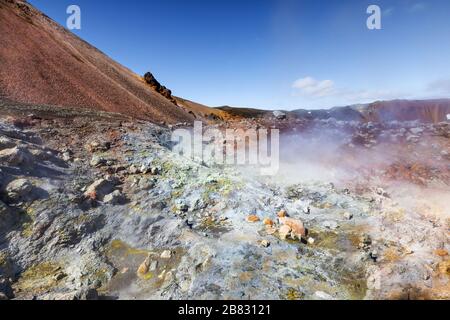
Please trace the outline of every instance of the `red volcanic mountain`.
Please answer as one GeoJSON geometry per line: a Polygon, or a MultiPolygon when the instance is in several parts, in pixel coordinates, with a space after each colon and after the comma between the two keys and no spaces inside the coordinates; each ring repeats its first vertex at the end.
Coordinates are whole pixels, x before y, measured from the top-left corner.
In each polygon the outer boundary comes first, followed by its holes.
{"type": "Polygon", "coordinates": [[[62,27],[26,2],[15,0],[0,0],[0,95],[10,100],[25,103],[88,108],[99,110],[126,114],[137,118],[155,121],[165,121],[170,123],[191,121],[195,118],[182,107],[176,105],[176,101],[156,90],[140,77],[62,27]]]}
{"type": "Polygon", "coordinates": [[[430,122],[435,123],[448,120],[446,116],[450,114],[450,99],[441,99],[439,100],[399,100],[375,102],[368,105],[361,111],[364,116],[368,121],[383,122],[392,120],[405,121],[409,121],[418,120],[424,122],[430,122]]]}

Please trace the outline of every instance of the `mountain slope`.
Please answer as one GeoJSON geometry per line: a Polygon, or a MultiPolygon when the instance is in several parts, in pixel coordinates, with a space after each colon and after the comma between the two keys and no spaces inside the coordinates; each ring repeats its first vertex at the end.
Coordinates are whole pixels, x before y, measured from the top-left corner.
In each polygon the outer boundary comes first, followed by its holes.
{"type": "Polygon", "coordinates": [[[23,103],[45,104],[89,108],[104,111],[122,113],[141,119],[173,123],[194,120],[193,116],[148,86],[141,77],[114,61],[98,50],[59,25],[26,2],[15,0],[0,0],[0,85],[0,96],[23,103]]]}
{"type": "Polygon", "coordinates": [[[366,106],[361,112],[367,121],[381,122],[393,120],[404,121],[420,120],[422,122],[430,122],[435,123],[447,120],[447,115],[450,114],[450,99],[441,99],[439,100],[399,100],[375,102],[366,106]]]}
{"type": "Polygon", "coordinates": [[[434,100],[403,100],[379,101],[368,104],[342,107],[337,107],[326,110],[308,110],[300,109],[289,112],[297,118],[322,119],[334,118],[338,120],[349,121],[370,121],[375,122],[398,121],[413,121],[415,120],[426,123],[435,123],[442,122],[447,120],[447,115],[450,114],[450,99],[438,99],[434,100]]]}

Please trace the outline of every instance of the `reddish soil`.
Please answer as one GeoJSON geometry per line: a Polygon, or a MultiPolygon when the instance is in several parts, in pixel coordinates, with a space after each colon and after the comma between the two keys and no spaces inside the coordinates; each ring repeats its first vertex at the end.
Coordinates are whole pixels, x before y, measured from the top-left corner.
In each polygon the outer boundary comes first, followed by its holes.
{"type": "Polygon", "coordinates": [[[140,76],[114,61],[92,46],[66,30],[33,7],[25,2],[13,0],[0,0],[0,96],[19,102],[26,103],[88,108],[96,110],[114,112],[152,121],[173,123],[191,121],[195,118],[186,110],[176,105],[146,85],[140,76]]]}

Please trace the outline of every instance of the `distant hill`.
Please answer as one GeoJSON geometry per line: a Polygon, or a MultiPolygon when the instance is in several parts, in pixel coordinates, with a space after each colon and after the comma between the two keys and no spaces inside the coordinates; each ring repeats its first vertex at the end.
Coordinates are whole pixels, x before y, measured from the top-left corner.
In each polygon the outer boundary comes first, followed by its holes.
{"type": "MultiPolygon", "coordinates": [[[[412,121],[417,120],[421,122],[437,123],[447,120],[447,115],[450,115],[450,99],[439,99],[437,100],[403,100],[379,101],[371,103],[317,110],[299,109],[291,111],[283,111],[286,115],[286,119],[333,119],[345,121],[371,121],[375,122],[398,121],[412,121]]],[[[249,108],[234,108],[226,106],[217,108],[237,118],[274,118],[273,111],[264,110],[249,108]]]]}
{"type": "Polygon", "coordinates": [[[367,104],[362,104],[343,107],[337,107],[327,110],[314,110],[310,111],[304,110],[295,110],[292,113],[301,118],[306,117],[326,119],[329,118],[334,118],[338,120],[355,121],[370,121],[374,122],[399,121],[412,121],[417,120],[421,122],[437,123],[447,120],[447,115],[450,114],[450,99],[440,99],[438,100],[403,100],[379,101],[367,104]]]}

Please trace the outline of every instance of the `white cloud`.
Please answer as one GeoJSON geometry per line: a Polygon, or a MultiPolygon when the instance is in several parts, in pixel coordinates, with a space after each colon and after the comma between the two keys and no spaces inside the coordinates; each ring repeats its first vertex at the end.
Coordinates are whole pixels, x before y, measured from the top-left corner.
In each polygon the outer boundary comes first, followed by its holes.
{"type": "Polygon", "coordinates": [[[450,79],[442,79],[431,82],[428,86],[428,91],[439,93],[450,94],[450,79]]]}
{"type": "Polygon", "coordinates": [[[317,80],[314,78],[309,76],[307,77],[298,79],[291,85],[294,90],[294,95],[299,96],[313,100],[331,100],[338,104],[342,103],[345,104],[351,104],[369,102],[379,100],[388,100],[400,98],[405,98],[411,95],[406,94],[406,93],[393,90],[370,90],[358,89],[340,88],[335,85],[334,81],[330,80],[317,80]]]}
{"type": "Polygon", "coordinates": [[[416,3],[415,3],[408,9],[412,12],[418,12],[423,10],[426,9],[426,4],[422,2],[418,2],[416,3]]]}
{"type": "Polygon", "coordinates": [[[305,96],[316,97],[323,97],[330,96],[336,94],[335,86],[333,81],[329,80],[325,80],[319,81],[311,77],[304,77],[306,78],[301,78],[295,81],[292,86],[295,89],[299,90],[300,94],[305,96]]]}
{"type": "Polygon", "coordinates": [[[394,7],[390,7],[386,9],[382,12],[383,16],[391,16],[393,13],[395,9],[394,7]]]}

